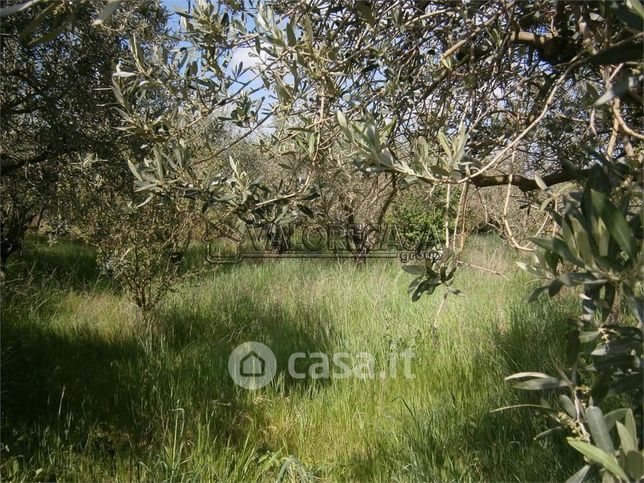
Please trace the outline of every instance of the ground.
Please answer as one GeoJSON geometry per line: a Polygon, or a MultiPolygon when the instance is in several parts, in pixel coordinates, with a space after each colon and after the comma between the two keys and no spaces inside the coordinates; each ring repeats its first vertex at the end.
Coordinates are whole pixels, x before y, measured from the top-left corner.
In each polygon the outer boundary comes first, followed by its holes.
{"type": "Polygon", "coordinates": [[[158,329],[152,335],[141,328],[139,316],[122,292],[97,271],[91,249],[61,240],[53,245],[32,238],[11,267],[2,302],[2,478],[20,480],[296,480],[565,480],[581,465],[580,457],[565,444],[563,433],[534,440],[549,425],[546,417],[526,408],[491,412],[498,408],[538,401],[539,395],[515,390],[502,378],[519,370],[550,371],[563,360],[565,319],[578,310],[570,297],[524,305],[523,298],[530,290],[530,279],[514,267],[515,254],[490,237],[475,239],[466,250],[469,262],[503,272],[508,278],[465,267],[454,284],[464,292],[463,297],[450,297],[438,320],[438,331],[431,331],[440,293],[412,303],[406,290],[411,278],[395,261],[377,261],[357,269],[348,261],[285,260],[206,269],[182,283],[154,314],[158,329]],[[381,366],[392,351],[413,350],[413,379],[292,379],[284,370],[291,352],[371,352],[381,366]],[[250,339],[263,342],[274,351],[278,364],[277,378],[265,388],[250,392],[235,385],[227,372],[228,356],[235,346],[250,339]]]}

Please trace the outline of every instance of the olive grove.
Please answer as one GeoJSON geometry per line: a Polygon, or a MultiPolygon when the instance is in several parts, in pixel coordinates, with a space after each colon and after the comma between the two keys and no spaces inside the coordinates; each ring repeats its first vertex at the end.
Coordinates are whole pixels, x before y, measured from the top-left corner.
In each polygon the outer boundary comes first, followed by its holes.
{"type": "MultiPolygon", "coordinates": [[[[59,32],[48,12],[56,2],[14,2],[25,9],[8,17],[15,32],[30,36],[26,14],[39,11],[42,44],[6,49],[13,54],[3,61],[2,90],[18,96],[2,100],[2,181],[9,199],[20,198],[3,210],[3,245],[14,251],[9,233],[27,225],[48,195],[34,179],[50,187],[45,161],[91,154],[103,159],[119,149],[119,169],[127,168],[135,186],[131,198],[141,210],[186,210],[223,219],[231,215],[243,223],[278,225],[294,218],[320,217],[348,224],[381,224],[399,192],[414,189],[441,206],[443,258],[402,268],[416,276],[409,289],[414,300],[444,288],[444,295],[461,293],[452,285],[473,209],[494,220],[494,227],[516,250],[532,253],[522,267],[542,282],[529,300],[570,288],[580,297],[579,316],[570,321],[569,364],[556,375],[528,372],[508,376],[520,389],[557,392],[558,397],[538,406],[556,422],[552,431],[569,430],[569,443],[587,459],[575,478],[582,480],[596,463],[608,478],[637,482],[644,473],[642,447],[642,281],[644,257],[642,250],[643,71],[644,8],[638,0],[593,2],[488,0],[463,2],[440,2],[412,0],[339,2],[311,1],[194,1],[175,13],[180,22],[173,31],[150,33],[135,27],[110,31],[111,14],[141,25],[129,8],[135,3],[110,0],[103,10],[95,8],[99,26],[80,15],[58,11],[67,25],[59,32]],[[64,41],[73,28],[81,42],[72,46],[85,51],[96,46],[86,64],[102,75],[81,76],[77,56],[64,41]],[[72,106],[61,119],[60,104],[73,90],[102,88],[100,97],[82,97],[91,106],[72,106]],[[64,72],[56,74],[73,85],[57,84],[62,93],[47,90],[49,71],[35,75],[50,55],[64,72]],[[240,156],[240,149],[259,139],[251,156],[240,156]],[[96,122],[95,101],[110,107],[96,122]],[[246,52],[248,65],[236,60],[239,52],[246,52]]],[[[358,258],[369,252],[371,240],[354,232],[348,241],[358,258]]]]}

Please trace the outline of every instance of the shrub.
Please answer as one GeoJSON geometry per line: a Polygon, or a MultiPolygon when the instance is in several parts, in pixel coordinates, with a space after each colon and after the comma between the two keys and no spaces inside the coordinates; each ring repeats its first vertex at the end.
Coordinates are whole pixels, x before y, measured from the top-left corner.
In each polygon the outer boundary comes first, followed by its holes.
{"type": "MultiPolygon", "coordinates": [[[[409,244],[417,250],[427,250],[444,243],[445,239],[445,193],[437,193],[437,191],[445,191],[439,188],[429,197],[425,196],[413,191],[407,193],[393,208],[389,217],[389,223],[395,225],[400,235],[404,238],[404,242],[409,244]]],[[[451,233],[454,227],[454,217],[450,215],[449,227],[451,233]]],[[[458,195],[452,195],[452,206],[456,206],[458,202],[458,195]]]]}
{"type": "Polygon", "coordinates": [[[181,208],[181,204],[159,201],[138,207],[128,200],[116,197],[113,203],[102,203],[101,209],[90,210],[84,220],[83,232],[88,241],[97,247],[99,264],[127,293],[140,310],[143,317],[147,322],[150,311],[161,301],[163,296],[181,279],[180,262],[190,242],[195,222],[192,213],[181,208]]]}

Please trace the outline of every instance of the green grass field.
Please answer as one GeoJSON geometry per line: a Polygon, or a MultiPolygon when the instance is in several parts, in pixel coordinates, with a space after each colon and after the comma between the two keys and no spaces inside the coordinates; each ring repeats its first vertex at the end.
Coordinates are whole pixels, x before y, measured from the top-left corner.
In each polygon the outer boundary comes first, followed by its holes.
{"type": "Polygon", "coordinates": [[[564,298],[527,305],[521,301],[530,288],[529,279],[514,267],[515,256],[494,240],[478,238],[467,248],[470,262],[504,272],[509,280],[478,270],[462,268],[455,283],[466,295],[448,300],[434,333],[431,328],[441,295],[437,293],[413,304],[405,290],[412,277],[401,270],[397,261],[376,261],[358,270],[349,262],[298,260],[242,264],[217,270],[210,269],[184,282],[154,314],[160,328],[154,338],[144,333],[131,303],[97,271],[90,249],[63,242],[50,246],[33,238],[12,265],[2,299],[2,480],[224,480],[228,481],[283,480],[494,480],[566,480],[580,465],[581,459],[558,434],[534,441],[534,436],[548,427],[545,417],[525,408],[489,413],[498,407],[538,401],[538,395],[512,389],[502,377],[521,370],[550,371],[562,358],[566,316],[576,312],[575,300],[564,298]],[[372,352],[380,366],[391,351],[414,350],[413,378],[320,380],[290,378],[285,370],[290,352],[372,352]],[[278,377],[264,389],[248,391],[235,386],[227,371],[228,356],[235,345],[250,340],[262,341],[274,350],[278,363],[278,377]]]}

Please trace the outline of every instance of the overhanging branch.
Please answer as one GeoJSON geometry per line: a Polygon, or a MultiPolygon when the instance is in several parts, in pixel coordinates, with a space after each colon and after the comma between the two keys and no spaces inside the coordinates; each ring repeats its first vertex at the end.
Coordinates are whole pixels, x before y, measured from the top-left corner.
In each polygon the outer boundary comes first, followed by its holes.
{"type": "Polygon", "coordinates": [[[38,164],[44,162],[54,154],[51,150],[46,150],[41,153],[30,158],[16,160],[4,154],[0,154],[0,177],[8,174],[24,166],[38,164]]]}
{"type": "MultiPolygon", "coordinates": [[[[517,187],[525,192],[541,189],[539,185],[535,179],[526,177],[521,175],[492,175],[488,176],[474,177],[469,182],[478,187],[504,186],[510,184],[517,187]]],[[[578,177],[587,175],[591,169],[585,169],[577,172],[565,171],[554,173],[541,177],[544,183],[547,187],[569,181],[575,181],[578,177]]]]}

